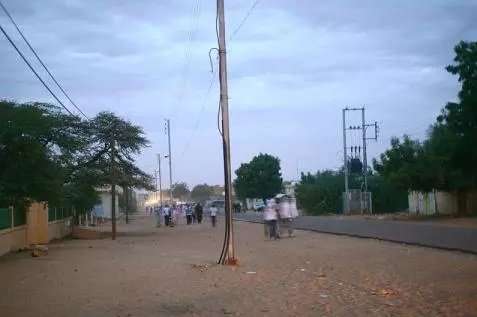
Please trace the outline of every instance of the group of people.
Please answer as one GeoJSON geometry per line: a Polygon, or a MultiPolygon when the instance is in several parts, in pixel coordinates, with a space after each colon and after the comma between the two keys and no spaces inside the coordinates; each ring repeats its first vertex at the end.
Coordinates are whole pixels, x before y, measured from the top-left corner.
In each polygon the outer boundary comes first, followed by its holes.
{"type": "Polygon", "coordinates": [[[293,237],[293,230],[292,226],[293,219],[298,216],[298,212],[295,201],[290,198],[285,196],[279,199],[271,199],[267,201],[266,208],[263,210],[262,215],[264,222],[264,234],[266,239],[274,240],[279,239],[283,236],[285,228],[287,229],[289,237],[293,237]]]}
{"type": "MultiPolygon", "coordinates": [[[[204,213],[204,207],[199,203],[194,205],[187,203],[188,204],[174,205],[168,205],[162,206],[158,205],[146,207],[146,209],[150,214],[154,213],[156,217],[156,227],[161,227],[163,222],[165,227],[173,227],[177,225],[180,218],[185,217],[187,226],[193,223],[197,223],[201,224],[203,219],[204,213]]],[[[209,212],[211,219],[212,226],[216,227],[217,208],[213,203],[209,208],[208,212],[209,212]]]]}

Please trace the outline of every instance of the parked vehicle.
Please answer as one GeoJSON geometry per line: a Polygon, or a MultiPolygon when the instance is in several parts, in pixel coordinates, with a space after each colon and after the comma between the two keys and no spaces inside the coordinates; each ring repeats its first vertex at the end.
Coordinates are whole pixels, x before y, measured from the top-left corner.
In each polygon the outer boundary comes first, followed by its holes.
{"type": "Polygon", "coordinates": [[[260,202],[255,202],[252,207],[252,209],[256,212],[260,212],[264,210],[266,206],[265,205],[263,202],[259,201],[260,202]]]}

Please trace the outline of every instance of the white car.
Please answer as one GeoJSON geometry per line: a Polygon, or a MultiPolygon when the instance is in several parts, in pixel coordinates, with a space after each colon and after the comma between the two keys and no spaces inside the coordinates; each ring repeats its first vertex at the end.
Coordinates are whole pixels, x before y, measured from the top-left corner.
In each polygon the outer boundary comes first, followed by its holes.
{"type": "Polygon", "coordinates": [[[255,212],[260,211],[264,211],[262,210],[266,207],[263,202],[257,202],[253,204],[252,208],[255,212]]]}

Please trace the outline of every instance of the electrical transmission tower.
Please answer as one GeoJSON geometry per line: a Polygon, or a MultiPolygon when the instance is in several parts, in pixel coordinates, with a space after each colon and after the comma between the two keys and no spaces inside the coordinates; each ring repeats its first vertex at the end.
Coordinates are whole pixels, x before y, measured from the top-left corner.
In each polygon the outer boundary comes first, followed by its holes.
{"type": "Polygon", "coordinates": [[[379,129],[377,122],[371,123],[366,123],[365,112],[365,108],[347,108],[342,109],[343,131],[343,164],[345,175],[345,190],[343,194],[343,213],[347,214],[359,212],[361,213],[372,213],[372,196],[368,189],[367,140],[377,140],[379,129]],[[351,111],[361,111],[361,125],[347,125],[346,114],[351,111]],[[350,173],[355,173],[357,169],[361,174],[361,185],[359,189],[352,189],[350,192],[349,183],[349,179],[350,173]],[[361,131],[360,139],[355,139],[355,143],[348,146],[348,142],[349,134],[357,131],[361,131]],[[374,137],[371,138],[366,135],[369,127],[374,127],[374,137]],[[348,150],[350,150],[350,156],[348,156],[348,150]]]}

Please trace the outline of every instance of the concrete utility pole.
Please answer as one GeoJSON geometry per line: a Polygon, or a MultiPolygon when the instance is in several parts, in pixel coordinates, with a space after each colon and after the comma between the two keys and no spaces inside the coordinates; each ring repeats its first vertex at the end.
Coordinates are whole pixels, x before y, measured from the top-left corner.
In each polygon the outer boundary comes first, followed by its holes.
{"type": "Polygon", "coordinates": [[[347,108],[349,107],[343,109],[343,143],[345,178],[345,183],[346,205],[344,209],[344,213],[349,213],[349,187],[348,182],[349,174],[347,158],[347,137],[346,130],[362,130],[362,145],[363,149],[362,160],[362,173],[363,185],[362,189],[366,196],[366,210],[372,213],[371,197],[368,193],[368,185],[367,172],[368,168],[367,163],[367,140],[374,139],[372,140],[377,140],[378,131],[378,127],[377,122],[370,124],[366,124],[365,111],[365,107],[359,108],[347,108]],[[347,128],[346,125],[346,111],[361,111],[362,122],[360,126],[354,126],[347,128]],[[375,138],[367,138],[367,127],[374,127],[375,133],[375,138]]]}
{"type": "Polygon", "coordinates": [[[217,6],[219,42],[219,68],[220,90],[220,101],[222,113],[222,133],[223,145],[224,167],[225,201],[225,209],[228,233],[227,246],[227,264],[231,265],[236,264],[234,249],[233,221],[232,214],[232,192],[231,169],[230,146],[229,121],[228,98],[227,75],[226,47],[225,26],[224,0],[217,0],[217,6]]]}
{"type": "Polygon", "coordinates": [[[158,172],[159,188],[160,206],[162,206],[162,182],[161,165],[161,155],[159,154],[157,154],[158,164],[158,172]]]}
{"type": "Polygon", "coordinates": [[[169,160],[169,173],[170,189],[169,187],[170,193],[170,203],[172,206],[173,202],[173,198],[172,194],[173,190],[172,185],[172,167],[171,148],[170,128],[170,121],[169,119],[165,119],[166,123],[166,131],[168,138],[168,156],[167,156],[169,160]]]}
{"type": "Polygon", "coordinates": [[[111,205],[111,213],[112,235],[112,240],[116,240],[116,180],[117,176],[116,171],[116,164],[115,160],[116,154],[116,141],[113,136],[110,141],[111,151],[111,205]]]}
{"type": "Polygon", "coordinates": [[[345,108],[342,110],[343,130],[343,160],[345,176],[345,195],[344,199],[346,202],[345,206],[344,204],[343,213],[348,215],[349,211],[349,188],[348,177],[349,179],[347,156],[347,152],[346,123],[346,112],[349,108],[345,108]]]}
{"type": "Polygon", "coordinates": [[[154,171],[155,182],[154,193],[154,200],[158,199],[157,198],[157,194],[158,182],[158,173],[156,169],[154,171]]]}

